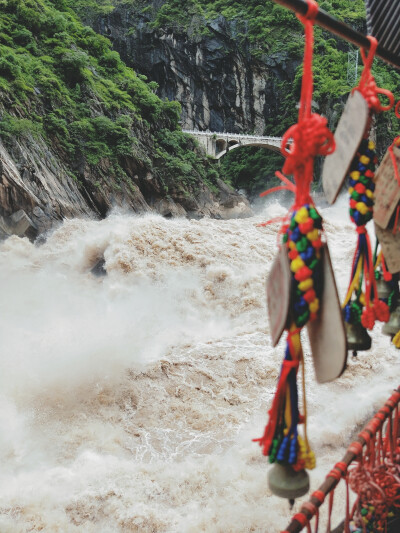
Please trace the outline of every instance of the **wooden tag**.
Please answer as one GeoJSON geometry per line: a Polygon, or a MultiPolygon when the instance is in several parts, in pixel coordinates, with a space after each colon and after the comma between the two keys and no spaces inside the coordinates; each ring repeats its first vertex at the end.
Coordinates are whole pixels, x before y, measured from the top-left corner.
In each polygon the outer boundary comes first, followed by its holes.
{"type": "Polygon", "coordinates": [[[392,274],[396,273],[400,271],[400,233],[398,230],[394,235],[392,229],[388,229],[382,228],[375,222],[375,232],[381,246],[383,253],[388,269],[392,274]]]}
{"type": "Polygon", "coordinates": [[[276,346],[286,326],[287,327],[291,296],[291,286],[292,280],[289,260],[286,247],[282,246],[275,258],[266,283],[266,291],[267,303],[271,337],[273,346],[276,346]]]}
{"type": "MultiPolygon", "coordinates": [[[[400,187],[398,183],[389,150],[388,150],[383,159],[375,174],[375,179],[376,185],[374,197],[375,200],[373,217],[375,222],[382,228],[387,228],[389,222],[400,199],[400,187]]],[[[392,151],[395,157],[397,169],[400,175],[400,148],[395,146],[392,151]]]]}
{"type": "Polygon", "coordinates": [[[328,248],[326,242],[321,250],[323,267],[323,288],[320,300],[320,307],[317,318],[313,321],[308,323],[307,326],[312,352],[315,372],[317,381],[323,383],[334,380],[342,374],[346,367],[347,353],[347,342],[343,319],[341,306],[339,300],[328,248]]]}
{"type": "Polygon", "coordinates": [[[367,126],[369,111],[367,103],[359,91],[355,91],[349,97],[337,127],[335,134],[336,150],[325,158],[323,169],[322,178],[323,187],[326,198],[329,203],[334,203],[339,193],[351,164],[354,158],[367,126]]]}

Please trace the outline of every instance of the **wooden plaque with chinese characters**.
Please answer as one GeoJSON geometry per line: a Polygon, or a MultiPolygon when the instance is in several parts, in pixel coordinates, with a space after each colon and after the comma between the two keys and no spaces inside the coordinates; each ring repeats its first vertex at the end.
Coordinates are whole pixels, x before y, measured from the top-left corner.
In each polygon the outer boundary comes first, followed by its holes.
{"type": "MultiPolygon", "coordinates": [[[[389,222],[400,199],[400,186],[397,180],[396,174],[392,159],[388,149],[383,159],[375,174],[375,180],[376,184],[374,196],[374,208],[373,217],[375,222],[382,228],[387,228],[389,222]]],[[[397,168],[400,176],[400,147],[393,146],[393,152],[397,168]]]]}
{"type": "Polygon", "coordinates": [[[334,152],[326,157],[324,163],[322,177],[323,189],[328,202],[334,203],[339,193],[351,164],[356,154],[366,129],[368,120],[369,112],[367,103],[359,91],[355,91],[350,95],[338,124],[335,135],[336,148],[334,152]]]}
{"type": "Polygon", "coordinates": [[[332,381],[340,376],[343,372],[346,366],[347,356],[347,343],[345,329],[333,271],[328,248],[326,244],[321,248],[323,267],[323,288],[320,300],[320,307],[317,318],[307,324],[308,333],[310,341],[315,372],[317,381],[321,383],[332,381]]]}
{"type": "Polygon", "coordinates": [[[388,229],[382,228],[375,222],[375,232],[381,246],[382,250],[389,272],[394,273],[400,272],[400,233],[398,230],[394,235],[392,229],[388,229]]]}

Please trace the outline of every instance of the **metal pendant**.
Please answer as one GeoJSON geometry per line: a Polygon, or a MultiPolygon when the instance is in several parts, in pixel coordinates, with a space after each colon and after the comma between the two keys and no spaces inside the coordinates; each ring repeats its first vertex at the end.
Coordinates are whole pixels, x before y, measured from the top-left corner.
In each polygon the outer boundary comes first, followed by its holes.
{"type": "Polygon", "coordinates": [[[285,498],[289,500],[293,500],[306,494],[309,490],[309,478],[308,474],[305,470],[295,471],[290,465],[282,465],[275,463],[273,467],[269,470],[268,477],[268,481],[269,487],[273,494],[282,498],[285,498]]]}
{"type": "Polygon", "coordinates": [[[348,350],[353,351],[353,357],[360,351],[369,350],[371,347],[371,338],[366,330],[361,323],[354,324],[347,322],[345,322],[346,335],[347,339],[348,350]]]}

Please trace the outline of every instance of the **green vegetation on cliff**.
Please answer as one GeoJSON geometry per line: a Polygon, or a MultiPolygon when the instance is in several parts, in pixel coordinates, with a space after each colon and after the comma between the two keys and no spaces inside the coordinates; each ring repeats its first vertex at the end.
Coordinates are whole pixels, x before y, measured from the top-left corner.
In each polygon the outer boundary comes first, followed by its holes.
{"type": "MultiPolygon", "coordinates": [[[[128,180],[123,158],[132,157],[159,177],[166,193],[170,184],[175,182],[188,184],[201,180],[212,180],[214,175],[209,163],[195,152],[193,141],[181,133],[179,125],[180,107],[177,102],[161,101],[155,93],[156,84],[147,81],[124,64],[107,39],[81,23],[66,0],[0,0],[0,134],[5,141],[29,135],[43,136],[57,150],[74,175],[79,161],[93,167],[106,158],[113,175],[128,180]],[[143,138],[148,145],[143,147],[143,138]]],[[[113,7],[106,1],[86,2],[105,12],[113,7]]]]}
{"type": "MultiPolygon", "coordinates": [[[[238,50],[250,55],[262,65],[271,62],[283,65],[287,63],[297,66],[294,76],[287,75],[288,80],[278,76],[270,78],[275,91],[279,96],[280,104],[276,112],[271,114],[266,123],[265,135],[281,135],[296,121],[302,71],[301,64],[304,44],[303,27],[293,13],[270,0],[244,0],[240,1],[222,0],[104,0],[94,5],[90,1],[90,9],[84,0],[68,0],[68,4],[87,20],[119,5],[129,6],[135,13],[141,13],[149,28],[158,29],[165,32],[183,33],[196,40],[213,36],[212,21],[222,16],[229,22],[228,31],[238,50]]],[[[316,26],[315,33],[314,77],[314,94],[315,110],[327,116],[331,128],[335,128],[346,98],[352,86],[355,73],[348,62],[348,52],[355,48],[316,26]]],[[[278,155],[254,147],[233,151],[221,161],[221,175],[237,187],[245,187],[253,193],[265,188],[267,181],[273,179],[274,171],[281,166],[282,160],[278,155]]],[[[365,0],[320,0],[319,7],[362,32],[366,31],[365,0]]],[[[400,84],[400,74],[396,71],[377,59],[374,65],[374,72],[378,85],[396,92],[400,84]]],[[[398,123],[393,114],[382,114],[377,121],[377,128],[382,141],[382,149],[398,130],[398,123]]],[[[362,71],[359,65],[358,74],[362,71]]]]}

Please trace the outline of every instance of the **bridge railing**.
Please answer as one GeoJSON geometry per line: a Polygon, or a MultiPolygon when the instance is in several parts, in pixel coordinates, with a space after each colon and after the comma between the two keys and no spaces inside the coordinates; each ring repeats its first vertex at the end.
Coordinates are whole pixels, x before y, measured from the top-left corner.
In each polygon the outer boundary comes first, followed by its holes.
{"type": "Polygon", "coordinates": [[[260,136],[249,134],[239,134],[222,132],[218,132],[191,130],[183,130],[182,129],[183,133],[190,134],[196,136],[204,136],[211,137],[215,136],[219,138],[247,139],[266,140],[280,142],[282,138],[273,136],[260,136]]]}

